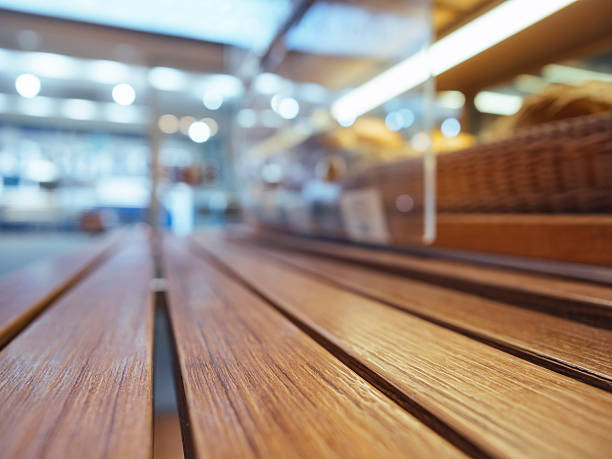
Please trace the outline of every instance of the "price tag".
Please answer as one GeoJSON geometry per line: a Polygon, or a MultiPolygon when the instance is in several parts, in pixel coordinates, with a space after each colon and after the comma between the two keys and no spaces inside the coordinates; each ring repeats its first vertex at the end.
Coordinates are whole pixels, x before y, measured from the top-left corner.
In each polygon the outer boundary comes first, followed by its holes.
{"type": "Polygon", "coordinates": [[[376,188],[367,188],[359,190],[351,191],[342,194],[340,200],[340,205],[343,222],[345,230],[349,238],[355,241],[377,243],[388,243],[390,238],[386,223],[383,201],[381,193],[376,188]]]}

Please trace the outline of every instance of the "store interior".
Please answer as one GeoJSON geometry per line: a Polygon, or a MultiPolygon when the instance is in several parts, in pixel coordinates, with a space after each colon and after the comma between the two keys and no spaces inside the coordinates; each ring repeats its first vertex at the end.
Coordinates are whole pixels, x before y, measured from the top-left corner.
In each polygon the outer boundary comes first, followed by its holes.
{"type": "MultiPolygon", "coordinates": [[[[400,244],[431,243],[435,238],[435,172],[430,171],[431,159],[477,145],[500,141],[539,124],[611,110],[612,58],[609,33],[610,14],[605,1],[580,1],[553,13],[544,11],[534,25],[521,25],[507,37],[498,37],[448,61],[453,46],[470,46],[470,27],[501,3],[489,0],[446,0],[401,2],[314,2],[266,1],[184,2],[176,9],[167,2],[115,2],[112,6],[91,1],[67,2],[8,1],[0,2],[0,173],[0,228],[10,241],[16,233],[30,238],[103,232],[121,225],[148,222],[184,235],[198,228],[252,220],[291,231],[346,239],[347,230],[338,221],[342,212],[335,204],[344,183],[372,178],[371,169],[411,159],[410,173],[420,176],[408,182],[396,205],[408,213],[400,244]],[[393,89],[373,106],[342,111],[342,97],[410,59],[431,44],[441,50],[431,73],[393,89]]],[[[609,203],[585,209],[566,207],[561,212],[608,212],[609,203]]],[[[445,190],[438,190],[439,209],[454,211],[445,190]]]]}
{"type": "MultiPolygon", "coordinates": [[[[269,337],[280,340],[264,350],[283,360],[297,335],[321,362],[348,371],[334,381],[340,387],[354,376],[358,390],[321,409],[315,394],[312,413],[356,424],[336,436],[333,429],[282,432],[272,420],[252,428],[263,452],[282,444],[288,457],[327,457],[296,453],[292,441],[299,437],[305,452],[328,451],[330,457],[358,457],[341,441],[367,438],[384,405],[416,417],[419,428],[471,457],[566,457],[605,456],[607,418],[595,416],[611,390],[610,326],[612,241],[612,0],[0,0],[0,296],[0,363],[6,363],[38,329],[72,306],[75,324],[64,314],[49,341],[106,312],[133,319],[116,341],[143,354],[116,359],[148,367],[150,396],[141,417],[117,410],[117,419],[147,419],[143,458],[197,457],[190,446],[216,455],[205,434],[197,444],[198,427],[220,426],[219,444],[235,454],[251,421],[271,406],[288,419],[308,419],[311,399],[286,414],[302,390],[287,390],[286,405],[270,396],[250,411],[261,385],[246,369],[215,394],[242,401],[212,421],[205,406],[202,424],[180,412],[182,400],[196,413],[202,398],[181,392],[206,356],[193,324],[220,340],[218,362],[234,359],[234,342],[248,355],[269,337]],[[594,414],[587,433],[572,424],[567,450],[544,436],[557,433],[546,413],[573,404],[594,414]],[[458,341],[414,371],[412,358],[453,340],[458,341]],[[245,323],[268,315],[278,336],[261,326],[253,335],[245,323]],[[180,329],[181,320],[209,306],[228,304],[180,329]],[[529,416],[530,404],[514,394],[552,390],[530,400],[545,423],[529,416]],[[492,386],[492,410],[469,411],[488,397],[492,386]],[[307,318],[308,301],[330,310],[312,316],[307,318]],[[386,335],[410,320],[416,321],[412,331],[386,335]],[[423,387],[401,380],[413,370],[423,387]],[[372,371],[369,358],[391,356],[372,371]],[[471,346],[484,356],[471,367],[471,346]],[[231,437],[242,407],[245,420],[231,437]],[[458,421],[445,415],[457,403],[458,421]],[[180,360],[193,346],[193,362],[180,360]],[[444,374],[456,354],[457,368],[444,374]],[[359,333],[381,322],[374,334],[359,333]],[[143,317],[130,316],[140,303],[143,317]]],[[[394,457],[367,453],[391,445],[405,430],[390,428],[363,446],[364,457],[394,457]]],[[[18,457],[63,437],[44,434],[22,444],[0,435],[18,457]]],[[[269,383],[276,390],[308,366],[296,357],[294,367],[269,383]]],[[[23,432],[48,428],[23,409],[23,432]]],[[[72,344],[58,343],[58,356],[67,349],[85,349],[89,329],[72,344]]],[[[65,440],[69,446],[90,434],[87,426],[65,440]]],[[[66,370],[56,387],[79,386],[66,370]]],[[[327,378],[305,372],[312,388],[327,378]]],[[[17,369],[17,390],[44,387],[21,382],[17,369]]],[[[113,394],[100,402],[101,411],[116,402],[113,394]]],[[[43,388],[41,400],[55,393],[43,388]]]]}

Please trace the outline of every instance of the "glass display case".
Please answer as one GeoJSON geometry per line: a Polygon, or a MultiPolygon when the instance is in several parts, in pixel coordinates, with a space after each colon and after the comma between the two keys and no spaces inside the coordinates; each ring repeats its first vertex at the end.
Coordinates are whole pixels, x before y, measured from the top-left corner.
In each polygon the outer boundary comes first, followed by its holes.
{"type": "Polygon", "coordinates": [[[383,2],[365,1],[349,2],[317,2],[300,10],[283,25],[268,49],[253,49],[242,60],[241,73],[248,89],[236,118],[234,151],[237,156],[237,177],[245,211],[251,224],[297,233],[385,245],[423,243],[433,240],[435,231],[435,161],[430,134],[433,85],[425,53],[431,41],[430,1],[383,2]]]}

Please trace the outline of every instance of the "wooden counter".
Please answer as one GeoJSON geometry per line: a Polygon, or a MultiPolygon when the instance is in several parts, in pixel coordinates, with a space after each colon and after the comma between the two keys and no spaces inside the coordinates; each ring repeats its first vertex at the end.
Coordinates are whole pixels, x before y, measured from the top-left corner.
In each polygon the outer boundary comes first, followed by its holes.
{"type": "MultiPolygon", "coordinates": [[[[534,273],[295,239],[267,240],[237,234],[204,233],[184,239],[166,235],[150,238],[140,230],[129,234],[104,258],[96,258],[104,247],[92,250],[75,269],[86,269],[74,282],[74,269],[54,277],[60,293],[49,299],[53,277],[32,278],[31,309],[18,288],[0,301],[0,310],[19,301],[23,327],[8,336],[0,354],[0,449],[4,458],[151,457],[153,444],[165,448],[155,453],[172,458],[172,442],[158,437],[174,430],[152,424],[153,287],[169,322],[184,453],[189,457],[608,457],[612,447],[612,289],[605,285],[534,273]]],[[[29,271],[25,270],[13,277],[10,285],[22,285],[29,271]]]]}

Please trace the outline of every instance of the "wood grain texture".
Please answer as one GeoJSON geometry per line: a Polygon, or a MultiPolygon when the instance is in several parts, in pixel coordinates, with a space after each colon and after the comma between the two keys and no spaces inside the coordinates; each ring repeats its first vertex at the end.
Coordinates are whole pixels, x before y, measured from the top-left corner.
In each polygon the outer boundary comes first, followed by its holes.
{"type": "Polygon", "coordinates": [[[328,260],[323,257],[276,250],[265,250],[272,256],[340,286],[399,307],[440,324],[454,329],[517,353],[529,359],[535,357],[546,366],[552,366],[568,374],[612,392],[612,331],[597,328],[468,294],[416,281],[397,275],[386,273],[352,264],[328,260]]]}
{"type": "Polygon", "coordinates": [[[169,308],[185,395],[191,451],[197,457],[439,457],[463,456],[458,450],[373,388],[265,302],[234,280],[212,268],[188,250],[170,241],[165,245],[165,269],[169,284],[169,308]]]}
{"type": "Polygon", "coordinates": [[[50,303],[78,281],[109,255],[112,249],[117,243],[118,235],[112,235],[101,240],[90,243],[87,247],[61,256],[45,259],[8,274],[0,278],[0,349],[4,345],[24,327],[50,303]]]}
{"type": "Polygon", "coordinates": [[[152,456],[152,362],[153,310],[149,286],[151,275],[151,259],[146,241],[131,241],[129,248],[114,256],[43,313],[0,352],[0,455],[4,458],[148,458],[152,456]]]}
{"type": "Polygon", "coordinates": [[[612,267],[612,217],[608,215],[548,215],[458,214],[442,213],[437,215],[437,234],[434,246],[441,248],[458,249],[552,260],[612,267]]]}
{"type": "Polygon", "coordinates": [[[327,284],[272,258],[253,251],[218,240],[206,246],[206,250],[296,321],[308,327],[341,351],[391,384],[396,390],[470,439],[490,455],[502,457],[605,457],[612,449],[612,396],[608,393],[545,369],[394,308],[327,284]]]}
{"type": "MultiPolygon", "coordinates": [[[[420,280],[507,302],[580,321],[599,327],[612,328],[612,290],[606,286],[529,273],[424,257],[415,256],[403,253],[384,251],[278,235],[264,237],[265,241],[277,246],[315,253],[342,260],[356,261],[363,265],[399,273],[420,280]]],[[[243,240],[245,236],[237,236],[243,240]]]]}

